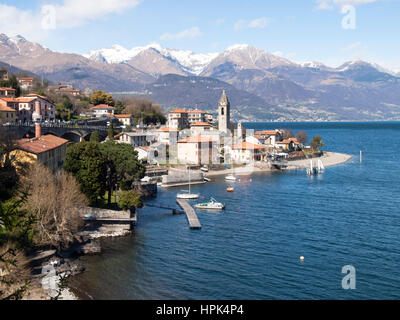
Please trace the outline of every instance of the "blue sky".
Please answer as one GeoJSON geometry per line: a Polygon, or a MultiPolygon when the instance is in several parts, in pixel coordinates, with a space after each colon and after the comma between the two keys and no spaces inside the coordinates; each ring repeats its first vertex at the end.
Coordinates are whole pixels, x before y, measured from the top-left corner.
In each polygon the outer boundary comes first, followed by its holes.
{"type": "Polygon", "coordinates": [[[219,52],[234,44],[246,43],[296,61],[320,61],[334,66],[353,59],[361,59],[376,62],[388,67],[400,70],[400,43],[397,38],[400,28],[400,0],[394,0],[252,0],[245,1],[231,0],[205,0],[199,1],[165,0],[69,0],[49,1],[0,0],[0,31],[9,35],[21,34],[29,40],[34,40],[53,50],[66,52],[85,53],[91,50],[119,44],[129,49],[133,47],[146,45],[156,41],[165,47],[203,52],[219,52]],[[52,5],[56,16],[49,28],[43,29],[42,19],[48,13],[40,11],[44,5],[52,5]],[[342,21],[352,12],[342,13],[342,7],[351,5],[354,10],[356,23],[352,29],[344,28],[342,21]]]}

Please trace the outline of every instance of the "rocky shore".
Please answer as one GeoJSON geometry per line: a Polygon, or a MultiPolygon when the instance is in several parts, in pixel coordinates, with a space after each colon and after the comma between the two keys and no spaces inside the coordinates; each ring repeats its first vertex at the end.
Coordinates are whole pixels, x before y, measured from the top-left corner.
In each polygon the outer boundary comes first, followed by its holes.
{"type": "Polygon", "coordinates": [[[133,225],[136,225],[136,214],[135,210],[121,211],[87,208],[82,214],[85,218],[85,227],[76,235],[73,243],[65,250],[58,251],[51,249],[36,251],[28,257],[29,265],[32,274],[29,288],[23,300],[49,300],[53,299],[62,300],[78,300],[78,298],[68,287],[68,278],[84,272],[85,268],[79,261],[79,257],[83,255],[89,255],[100,254],[102,251],[100,239],[105,238],[126,236],[132,232],[133,225]]]}

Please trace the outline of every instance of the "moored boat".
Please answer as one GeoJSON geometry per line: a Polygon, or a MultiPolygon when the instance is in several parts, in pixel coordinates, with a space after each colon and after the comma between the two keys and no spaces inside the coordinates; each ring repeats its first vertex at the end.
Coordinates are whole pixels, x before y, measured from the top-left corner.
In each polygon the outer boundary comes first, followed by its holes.
{"type": "Polygon", "coordinates": [[[196,204],[194,207],[197,209],[210,210],[224,210],[225,208],[225,204],[218,202],[213,198],[211,198],[209,202],[202,203],[196,204]]]}

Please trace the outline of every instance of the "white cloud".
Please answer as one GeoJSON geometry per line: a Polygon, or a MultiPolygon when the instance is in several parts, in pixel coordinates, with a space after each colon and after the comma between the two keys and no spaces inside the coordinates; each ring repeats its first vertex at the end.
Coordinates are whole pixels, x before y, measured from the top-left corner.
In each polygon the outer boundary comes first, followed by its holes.
{"type": "MultiPolygon", "coordinates": [[[[121,13],[128,9],[136,7],[142,0],[87,0],[83,1],[79,0],[63,0],[62,4],[58,5],[44,5],[52,7],[55,14],[51,19],[55,22],[53,29],[64,28],[71,28],[83,25],[88,22],[96,19],[100,19],[110,14],[121,13]]],[[[37,40],[42,39],[47,34],[48,30],[43,30],[43,19],[49,18],[42,13],[43,6],[33,10],[27,10],[19,9],[13,6],[9,5],[0,4],[0,31],[11,36],[19,34],[31,40],[37,40]]]]}
{"type": "Polygon", "coordinates": [[[331,10],[335,8],[335,6],[341,7],[345,5],[349,5],[356,6],[371,3],[378,1],[379,0],[315,0],[315,1],[317,5],[315,9],[320,10],[331,10]]]}
{"type": "Polygon", "coordinates": [[[64,0],[62,5],[55,5],[57,17],[57,25],[64,28],[79,26],[86,23],[88,21],[102,18],[109,14],[117,13],[121,13],[136,6],[140,3],[140,0],[87,0],[83,1],[79,0],[64,0]]]}
{"type": "Polygon", "coordinates": [[[187,29],[177,33],[173,34],[169,33],[165,33],[162,35],[161,35],[160,39],[164,41],[169,40],[178,40],[188,38],[194,38],[198,37],[202,35],[202,33],[198,27],[192,27],[194,28],[187,29]]]}
{"type": "Polygon", "coordinates": [[[263,29],[267,27],[271,22],[270,18],[262,17],[260,18],[249,21],[242,19],[236,22],[233,29],[238,30],[250,28],[258,28],[263,29]]]}

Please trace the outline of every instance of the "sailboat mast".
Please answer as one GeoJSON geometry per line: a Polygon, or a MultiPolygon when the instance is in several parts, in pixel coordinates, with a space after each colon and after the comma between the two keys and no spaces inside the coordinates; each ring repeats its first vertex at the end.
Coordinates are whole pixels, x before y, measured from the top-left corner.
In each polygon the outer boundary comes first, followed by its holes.
{"type": "Polygon", "coordinates": [[[189,166],[189,194],[191,194],[191,185],[190,170],[190,164],[189,166]]]}

